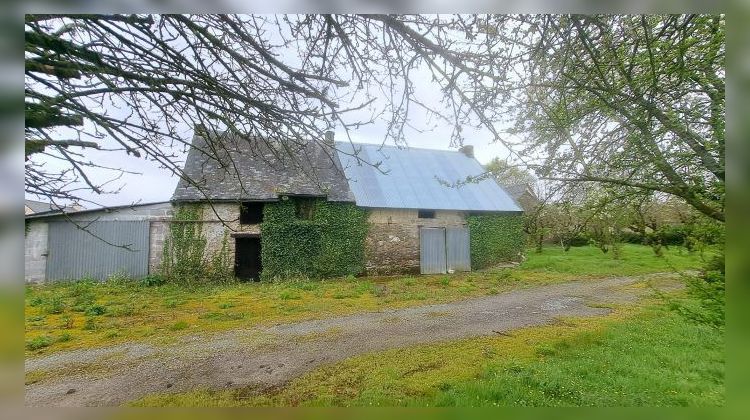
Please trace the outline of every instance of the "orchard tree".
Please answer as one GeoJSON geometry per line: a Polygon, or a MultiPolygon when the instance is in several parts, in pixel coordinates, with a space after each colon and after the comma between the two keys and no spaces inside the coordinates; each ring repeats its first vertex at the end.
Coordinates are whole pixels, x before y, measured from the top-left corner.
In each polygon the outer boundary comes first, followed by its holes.
{"type": "Polygon", "coordinates": [[[642,191],[662,192],[680,198],[713,220],[724,221],[725,173],[724,141],[725,129],[725,21],[723,16],[695,15],[629,15],[623,16],[538,15],[489,18],[488,25],[506,45],[514,46],[502,58],[509,89],[521,93],[507,111],[513,115],[516,133],[523,135],[525,155],[536,162],[536,172],[543,178],[565,182],[616,185],[642,191]]]}

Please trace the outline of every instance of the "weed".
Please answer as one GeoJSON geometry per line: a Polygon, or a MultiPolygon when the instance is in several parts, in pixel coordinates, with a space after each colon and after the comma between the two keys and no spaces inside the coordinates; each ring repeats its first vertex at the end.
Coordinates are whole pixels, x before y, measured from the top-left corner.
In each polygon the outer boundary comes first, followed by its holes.
{"type": "Polygon", "coordinates": [[[56,341],[59,342],[67,342],[71,340],[72,338],[72,336],[68,333],[62,333],[57,339],[56,341]]]}
{"type": "Polygon", "coordinates": [[[92,331],[98,329],[98,326],[94,317],[87,317],[85,322],[82,328],[83,330],[92,331]]]}
{"type": "Polygon", "coordinates": [[[138,280],[138,284],[143,287],[151,287],[164,285],[167,281],[161,275],[155,274],[150,274],[138,280]]]}
{"type": "Polygon", "coordinates": [[[65,315],[61,317],[60,322],[60,328],[67,329],[72,329],[74,325],[74,321],[73,320],[70,316],[65,315]]]}
{"type": "Polygon", "coordinates": [[[133,304],[123,304],[125,305],[120,305],[109,307],[106,311],[106,315],[110,317],[125,317],[134,315],[136,311],[133,304]]]}
{"type": "Polygon", "coordinates": [[[224,303],[220,303],[218,306],[219,309],[227,309],[231,308],[235,306],[236,305],[230,302],[222,302],[224,303]]]}
{"type": "Polygon", "coordinates": [[[284,300],[296,300],[301,299],[301,295],[295,291],[288,289],[284,289],[279,295],[279,299],[284,300]]]}
{"type": "Polygon", "coordinates": [[[188,323],[185,321],[178,321],[170,326],[169,328],[171,331],[175,331],[184,330],[188,328],[188,323]]]}
{"type": "Polygon", "coordinates": [[[103,315],[106,311],[106,307],[101,305],[92,305],[87,308],[84,313],[88,316],[98,316],[103,315]]]}
{"type": "Polygon", "coordinates": [[[52,343],[51,337],[45,335],[43,336],[39,336],[27,341],[25,345],[27,349],[32,351],[40,349],[46,347],[50,346],[52,343]]]}
{"type": "Polygon", "coordinates": [[[107,339],[112,339],[117,337],[121,335],[120,334],[118,330],[109,330],[104,334],[104,338],[107,339]]]}
{"type": "Polygon", "coordinates": [[[65,305],[62,297],[57,295],[53,295],[43,303],[43,312],[47,314],[60,314],[65,310],[65,305]]]}
{"type": "Polygon", "coordinates": [[[170,309],[172,309],[184,304],[184,300],[174,299],[175,298],[171,298],[169,299],[165,299],[163,304],[165,308],[170,309]]]}
{"type": "Polygon", "coordinates": [[[440,279],[440,284],[443,286],[449,286],[451,281],[450,277],[446,276],[440,279]]]}

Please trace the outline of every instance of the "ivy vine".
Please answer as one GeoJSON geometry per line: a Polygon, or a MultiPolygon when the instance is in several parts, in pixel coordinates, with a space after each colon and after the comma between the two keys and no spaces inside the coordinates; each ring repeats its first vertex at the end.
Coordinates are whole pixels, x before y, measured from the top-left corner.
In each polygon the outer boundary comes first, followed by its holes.
{"type": "Polygon", "coordinates": [[[261,226],[261,242],[262,278],[267,279],[301,276],[319,278],[361,274],[364,270],[364,243],[368,228],[366,210],[357,207],[352,203],[329,202],[323,199],[310,200],[291,197],[277,202],[264,205],[264,220],[261,226]],[[311,211],[300,212],[299,208],[312,205],[311,211]],[[311,220],[303,220],[298,216],[310,216],[311,220]],[[302,206],[300,200],[307,200],[302,206]]]}
{"type": "Polygon", "coordinates": [[[524,249],[523,220],[522,215],[504,214],[482,214],[467,216],[467,222],[470,234],[470,246],[472,269],[484,268],[508,261],[518,260],[524,249]]]}
{"type": "Polygon", "coordinates": [[[160,269],[160,274],[165,280],[175,283],[190,285],[206,283],[218,283],[233,280],[233,269],[230,256],[227,233],[222,239],[221,248],[216,252],[209,255],[206,251],[207,241],[202,231],[203,224],[201,220],[202,208],[199,204],[184,204],[176,208],[173,218],[169,226],[169,232],[164,241],[163,254],[160,269]]]}

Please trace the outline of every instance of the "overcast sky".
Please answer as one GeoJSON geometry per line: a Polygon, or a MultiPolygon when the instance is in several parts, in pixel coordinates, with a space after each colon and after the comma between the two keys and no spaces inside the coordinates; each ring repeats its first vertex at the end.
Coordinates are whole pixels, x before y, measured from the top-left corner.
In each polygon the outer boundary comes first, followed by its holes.
{"type": "MultiPolygon", "coordinates": [[[[129,156],[122,152],[107,152],[90,149],[84,149],[80,152],[88,159],[103,167],[120,168],[131,173],[120,173],[95,168],[87,171],[93,183],[101,183],[118,176],[104,187],[105,191],[118,191],[110,194],[96,194],[90,191],[81,191],[78,195],[94,203],[81,203],[88,208],[93,208],[99,205],[110,206],[152,202],[169,200],[178,181],[168,170],[159,168],[157,164],[144,158],[129,156]]],[[[413,106],[410,110],[409,124],[422,130],[428,130],[422,132],[405,127],[407,143],[409,147],[431,148],[446,150],[457,150],[450,147],[451,124],[427,118],[425,111],[413,106]]],[[[475,150],[475,156],[480,163],[485,164],[495,157],[508,158],[509,152],[502,144],[492,142],[492,137],[488,130],[477,130],[470,127],[463,127],[464,144],[473,145],[475,150]]],[[[441,90],[432,82],[430,73],[424,69],[413,72],[412,79],[416,95],[423,104],[438,104],[442,96],[441,90]]],[[[382,144],[387,125],[387,121],[380,121],[375,124],[364,126],[349,133],[353,142],[382,144]]],[[[62,162],[40,156],[34,156],[36,161],[44,162],[49,169],[61,167],[62,162]]],[[[111,106],[105,110],[111,114],[124,113],[128,112],[126,103],[122,106],[111,106]]],[[[187,141],[192,137],[192,127],[183,127],[183,138],[187,141]]],[[[340,128],[336,130],[336,140],[347,140],[346,132],[340,128]]],[[[287,63],[296,61],[296,57],[279,57],[287,63]]],[[[98,141],[102,146],[107,147],[110,143],[106,138],[98,141]]],[[[362,114],[362,119],[367,120],[370,113],[362,114]]],[[[84,125],[84,129],[91,131],[91,126],[84,125]]],[[[61,137],[72,134],[60,132],[61,137]]],[[[26,196],[31,200],[38,197],[26,196]]],[[[355,114],[352,119],[358,118],[355,114]]]]}

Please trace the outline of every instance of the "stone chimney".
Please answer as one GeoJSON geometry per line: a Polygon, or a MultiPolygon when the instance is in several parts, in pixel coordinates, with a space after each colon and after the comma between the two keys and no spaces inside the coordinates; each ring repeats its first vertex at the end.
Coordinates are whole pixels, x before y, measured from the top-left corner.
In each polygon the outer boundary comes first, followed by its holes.
{"type": "Polygon", "coordinates": [[[464,145],[458,150],[465,155],[470,158],[474,158],[474,149],[473,145],[464,145]]]}
{"type": "Polygon", "coordinates": [[[334,131],[333,131],[330,130],[325,132],[325,136],[324,140],[326,144],[332,147],[334,146],[334,131]]]}

